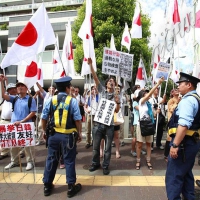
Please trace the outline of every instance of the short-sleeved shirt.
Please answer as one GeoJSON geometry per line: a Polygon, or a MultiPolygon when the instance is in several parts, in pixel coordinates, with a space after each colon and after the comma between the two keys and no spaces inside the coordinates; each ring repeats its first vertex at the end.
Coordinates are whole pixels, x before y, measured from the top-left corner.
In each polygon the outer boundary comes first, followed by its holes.
{"type": "MultiPolygon", "coordinates": [[[[98,86],[98,92],[102,94],[100,95],[102,99],[103,98],[108,99],[109,100],[114,101],[114,92],[112,93],[108,92],[105,87],[101,86],[103,85],[99,83],[98,86]]],[[[114,116],[111,121],[111,124],[109,125],[114,125],[114,116]]]]}
{"type": "Polygon", "coordinates": [[[133,110],[134,118],[133,125],[137,125],[138,124],[139,116],[139,111],[134,107],[139,106],[139,105],[137,101],[134,101],[133,104],[133,110]]]}
{"type": "MultiPolygon", "coordinates": [[[[11,123],[13,123],[17,121],[20,121],[27,117],[30,113],[31,112],[36,112],[37,110],[36,103],[35,99],[32,98],[32,101],[30,109],[29,110],[28,103],[29,95],[24,96],[26,97],[20,98],[20,96],[18,96],[19,98],[18,97],[14,105],[14,110],[12,114],[11,121],[11,123]]],[[[10,95],[9,94],[10,98],[11,99],[8,101],[12,103],[16,96],[10,95]]],[[[26,121],[28,122],[32,122],[31,118],[30,120],[26,121]]]]}
{"type": "MultiPolygon", "coordinates": [[[[139,105],[139,113],[141,121],[142,120],[151,118],[150,117],[148,113],[148,107],[146,103],[146,102],[142,104],[141,105],[141,100],[140,98],[139,105]]],[[[139,126],[139,121],[138,124],[139,126]]]]}
{"type": "MultiPolygon", "coordinates": [[[[154,98],[156,97],[152,97],[149,99],[149,103],[150,102],[152,106],[152,110],[155,110],[153,105],[156,104],[160,103],[163,99],[162,97],[158,97],[158,99],[154,98]]],[[[160,104],[161,106],[161,111],[164,116],[165,116],[165,109],[164,104],[160,104]]]]}
{"type": "Polygon", "coordinates": [[[3,106],[2,104],[1,118],[2,119],[11,119],[12,113],[12,103],[8,102],[9,101],[4,101],[3,106]]]}
{"type": "MultiPolygon", "coordinates": [[[[73,116],[74,121],[81,120],[82,118],[82,116],[81,116],[79,107],[78,102],[75,98],[72,98],[70,104],[70,112],[73,116]]],[[[44,106],[42,113],[41,118],[47,120],[49,119],[50,109],[51,102],[52,98],[51,98],[47,100],[44,106]]],[[[61,94],[66,95],[66,93],[62,92],[60,92],[59,95],[61,94]]]]}
{"type": "Polygon", "coordinates": [[[176,114],[180,116],[179,117],[178,124],[182,126],[187,126],[188,128],[189,129],[192,125],[193,120],[194,122],[194,117],[195,117],[197,113],[199,108],[199,104],[196,98],[192,96],[187,96],[194,93],[196,93],[196,91],[194,90],[189,92],[185,95],[184,95],[178,105],[178,109],[176,110],[176,114]]]}

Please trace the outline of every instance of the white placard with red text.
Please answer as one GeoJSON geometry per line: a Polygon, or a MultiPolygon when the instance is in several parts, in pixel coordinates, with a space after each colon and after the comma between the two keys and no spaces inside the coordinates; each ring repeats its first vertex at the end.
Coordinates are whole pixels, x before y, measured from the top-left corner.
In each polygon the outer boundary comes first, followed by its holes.
{"type": "Polygon", "coordinates": [[[1,124],[0,127],[0,147],[3,148],[23,147],[31,146],[35,146],[35,129],[34,122],[30,122],[28,123],[21,123],[20,125],[16,126],[12,123],[8,124],[1,124]]]}

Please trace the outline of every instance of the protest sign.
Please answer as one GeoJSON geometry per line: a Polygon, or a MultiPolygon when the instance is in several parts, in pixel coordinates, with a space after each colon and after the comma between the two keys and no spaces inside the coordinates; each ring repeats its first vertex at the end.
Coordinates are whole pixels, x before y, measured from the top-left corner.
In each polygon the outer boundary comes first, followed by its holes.
{"type": "Polygon", "coordinates": [[[17,126],[16,127],[13,123],[7,124],[1,124],[0,127],[0,144],[1,148],[7,148],[20,147],[35,146],[35,129],[34,122],[30,122],[28,123],[22,123],[17,126]]]}
{"type": "Polygon", "coordinates": [[[118,51],[113,50],[108,48],[104,48],[103,58],[102,67],[102,73],[116,76],[120,76],[120,77],[125,79],[126,80],[131,80],[132,78],[133,59],[133,55],[126,53],[118,51]]]}
{"type": "Polygon", "coordinates": [[[161,79],[159,78],[164,77],[165,82],[168,78],[170,71],[170,64],[162,62],[160,62],[158,67],[157,68],[155,77],[157,78],[155,79],[161,79]]]}
{"type": "Polygon", "coordinates": [[[109,126],[111,123],[114,113],[116,105],[117,104],[113,101],[108,100],[104,98],[101,98],[101,99],[99,103],[98,108],[95,115],[94,120],[95,121],[109,126]]]}

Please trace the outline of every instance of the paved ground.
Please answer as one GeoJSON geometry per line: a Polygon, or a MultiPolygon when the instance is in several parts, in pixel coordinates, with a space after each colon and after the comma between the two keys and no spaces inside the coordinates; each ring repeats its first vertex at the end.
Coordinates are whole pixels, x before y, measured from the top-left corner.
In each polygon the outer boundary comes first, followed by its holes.
{"type": "MultiPolygon", "coordinates": [[[[122,199],[127,200],[167,200],[166,196],[164,180],[166,165],[163,156],[163,151],[158,149],[154,149],[151,162],[153,166],[153,170],[148,170],[145,161],[145,157],[142,155],[141,170],[135,170],[136,159],[131,156],[130,151],[131,146],[130,142],[127,138],[125,146],[120,148],[121,159],[115,159],[115,148],[112,149],[112,154],[110,167],[111,171],[110,176],[104,176],[101,169],[91,173],[88,169],[92,156],[92,148],[86,149],[84,141],[78,145],[78,153],[76,161],[77,177],[77,182],[80,182],[83,186],[81,192],[75,197],[72,199],[83,200],[81,199],[88,200],[92,199],[101,200],[107,200],[111,199],[120,200],[122,199]]],[[[42,179],[46,156],[47,154],[47,150],[44,145],[36,146],[36,154],[35,169],[27,173],[25,170],[26,164],[25,158],[22,159],[22,173],[19,167],[14,168],[9,171],[5,171],[4,168],[10,161],[10,157],[0,160],[0,200],[40,200],[44,199],[47,200],[56,199],[63,200],[67,198],[66,191],[67,191],[67,187],[65,183],[65,170],[58,168],[56,177],[54,181],[55,187],[53,194],[48,197],[43,197],[43,188],[42,179]]],[[[200,168],[196,162],[193,171],[196,178],[200,179],[200,168]]],[[[198,188],[197,191],[196,199],[200,199],[198,188]]]]}

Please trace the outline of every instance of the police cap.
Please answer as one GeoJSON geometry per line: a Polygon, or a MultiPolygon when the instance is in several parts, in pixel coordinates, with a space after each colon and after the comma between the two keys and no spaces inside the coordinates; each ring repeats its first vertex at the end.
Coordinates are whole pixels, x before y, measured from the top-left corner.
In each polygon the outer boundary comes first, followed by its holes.
{"type": "Polygon", "coordinates": [[[200,79],[197,78],[188,74],[181,72],[180,71],[180,76],[179,81],[175,82],[177,83],[186,82],[190,82],[194,84],[195,85],[197,85],[198,82],[200,82],[200,79]]]}
{"type": "Polygon", "coordinates": [[[68,76],[64,77],[63,77],[55,81],[53,82],[55,82],[57,87],[61,87],[60,86],[62,87],[66,85],[66,86],[69,85],[70,85],[70,80],[71,82],[72,78],[68,76]]]}

